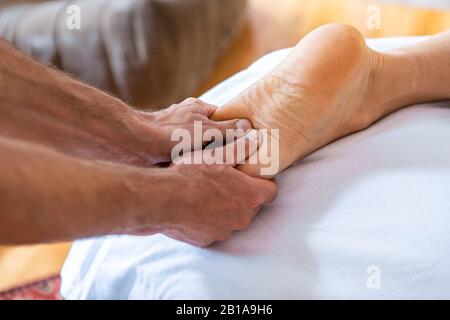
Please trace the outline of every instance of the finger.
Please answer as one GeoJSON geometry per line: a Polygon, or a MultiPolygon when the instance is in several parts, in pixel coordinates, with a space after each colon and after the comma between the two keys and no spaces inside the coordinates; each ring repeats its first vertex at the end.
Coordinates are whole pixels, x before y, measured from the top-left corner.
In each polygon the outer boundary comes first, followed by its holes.
{"type": "Polygon", "coordinates": [[[234,119],[230,120],[217,122],[213,121],[208,122],[209,126],[220,131],[227,142],[233,141],[234,139],[239,137],[243,135],[247,131],[253,128],[252,124],[249,120],[245,119],[234,119]]]}
{"type": "Polygon", "coordinates": [[[249,210],[249,212],[241,217],[236,223],[233,227],[234,231],[242,231],[248,229],[251,225],[255,217],[261,209],[261,207],[257,207],[249,210]]]}
{"type": "Polygon", "coordinates": [[[256,195],[256,196],[252,204],[252,207],[256,208],[268,203],[272,202],[277,197],[278,189],[276,184],[274,181],[265,179],[251,177],[256,195]]]}
{"type": "Polygon", "coordinates": [[[245,135],[252,127],[251,122],[246,119],[232,119],[234,120],[221,121],[223,122],[208,121],[203,127],[203,138],[206,145],[210,143],[214,143],[214,148],[219,147],[225,144],[233,141],[245,135]]]}
{"type": "Polygon", "coordinates": [[[261,142],[261,136],[258,130],[252,130],[244,136],[238,139],[223,146],[218,147],[214,144],[214,148],[209,146],[203,151],[203,160],[205,164],[224,164],[234,166],[245,163],[246,159],[256,152],[261,142]]]}
{"type": "Polygon", "coordinates": [[[194,150],[196,151],[192,151],[184,153],[180,156],[172,160],[172,162],[171,166],[177,165],[188,164],[203,164],[204,162],[204,158],[203,153],[204,155],[204,150],[194,150]]]}
{"type": "Polygon", "coordinates": [[[194,111],[208,118],[212,116],[218,108],[215,106],[207,103],[199,99],[190,97],[186,99],[182,102],[179,104],[185,106],[190,106],[194,108],[194,111]]]}
{"type": "Polygon", "coordinates": [[[232,119],[237,118],[241,118],[242,112],[242,104],[238,101],[242,101],[240,99],[236,99],[219,108],[216,111],[210,118],[211,119],[216,121],[220,121],[232,119]]]}

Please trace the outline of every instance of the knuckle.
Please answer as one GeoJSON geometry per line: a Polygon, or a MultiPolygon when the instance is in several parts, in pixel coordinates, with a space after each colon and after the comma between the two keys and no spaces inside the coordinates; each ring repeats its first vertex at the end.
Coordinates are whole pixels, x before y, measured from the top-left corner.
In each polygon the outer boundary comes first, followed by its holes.
{"type": "Polygon", "coordinates": [[[255,192],[250,198],[250,204],[252,208],[254,208],[260,206],[266,202],[266,199],[264,195],[260,192],[255,192]]]}
{"type": "Polygon", "coordinates": [[[195,104],[197,103],[199,99],[193,97],[190,97],[186,98],[183,102],[183,103],[188,104],[195,104]]]}
{"type": "Polygon", "coordinates": [[[249,227],[252,223],[253,218],[249,215],[244,215],[246,216],[242,217],[237,226],[239,228],[236,230],[244,230],[249,228],[249,227]]]}
{"type": "Polygon", "coordinates": [[[192,237],[188,243],[189,243],[194,246],[198,247],[203,248],[210,246],[214,241],[210,238],[212,237],[204,237],[194,236],[196,237],[192,237]]]}
{"type": "Polygon", "coordinates": [[[167,111],[171,111],[176,109],[181,105],[179,104],[174,104],[170,105],[167,109],[164,109],[167,111]]]}
{"type": "Polygon", "coordinates": [[[198,98],[190,97],[185,100],[184,103],[185,104],[195,109],[201,108],[203,106],[203,102],[199,99],[198,98]]]}

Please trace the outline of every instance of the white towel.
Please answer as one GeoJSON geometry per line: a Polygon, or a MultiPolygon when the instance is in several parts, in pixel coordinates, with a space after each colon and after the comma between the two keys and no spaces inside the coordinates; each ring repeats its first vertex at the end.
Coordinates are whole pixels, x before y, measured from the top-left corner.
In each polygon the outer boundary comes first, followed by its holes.
{"type": "MultiPolygon", "coordinates": [[[[363,132],[347,137],[319,150],[278,176],[279,195],[276,201],[263,210],[249,230],[236,233],[230,240],[207,249],[200,249],[167,238],[161,235],[146,237],[115,236],[75,242],[62,272],[62,295],[69,299],[228,299],[267,298],[271,299],[350,298],[450,298],[450,102],[414,106],[397,112],[363,132]]],[[[283,50],[264,57],[247,70],[237,75],[202,97],[211,103],[222,104],[265,74],[287,54],[289,50],[283,50]]],[[[419,38],[371,40],[370,45],[380,50],[417,42],[419,38]]]]}

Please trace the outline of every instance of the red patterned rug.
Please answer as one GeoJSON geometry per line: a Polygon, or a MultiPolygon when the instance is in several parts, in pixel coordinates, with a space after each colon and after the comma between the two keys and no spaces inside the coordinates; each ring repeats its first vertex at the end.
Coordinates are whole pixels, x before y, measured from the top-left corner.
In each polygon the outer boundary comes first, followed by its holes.
{"type": "Polygon", "coordinates": [[[61,280],[59,276],[54,276],[49,278],[23,286],[11,289],[0,293],[0,300],[63,300],[59,293],[60,286],[61,280]]]}

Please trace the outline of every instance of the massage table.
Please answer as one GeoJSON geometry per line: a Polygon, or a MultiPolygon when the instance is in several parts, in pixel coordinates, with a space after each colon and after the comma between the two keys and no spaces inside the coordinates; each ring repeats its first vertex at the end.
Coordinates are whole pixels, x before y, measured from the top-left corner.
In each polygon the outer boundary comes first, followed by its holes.
{"type": "MultiPolygon", "coordinates": [[[[248,230],[235,233],[231,239],[206,248],[197,248],[160,235],[144,237],[112,236],[81,240],[74,243],[63,268],[61,294],[68,299],[417,299],[450,299],[450,101],[414,105],[396,112],[363,131],[344,138],[320,149],[275,177],[279,187],[278,198],[262,210],[248,230]]],[[[202,99],[213,104],[222,105],[267,73],[288,54],[289,48],[266,55],[244,71],[234,76],[204,95],[202,99]]],[[[417,43],[423,38],[387,38],[367,41],[370,46],[381,51],[417,43]]]]}

